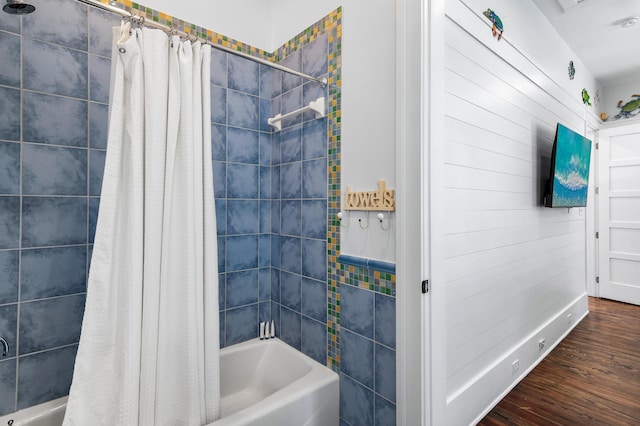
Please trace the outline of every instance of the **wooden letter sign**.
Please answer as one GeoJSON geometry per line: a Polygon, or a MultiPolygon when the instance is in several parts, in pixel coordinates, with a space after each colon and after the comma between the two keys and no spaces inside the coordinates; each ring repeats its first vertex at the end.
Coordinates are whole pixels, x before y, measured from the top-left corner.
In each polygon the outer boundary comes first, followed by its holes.
{"type": "Polygon", "coordinates": [[[386,183],[383,179],[378,182],[378,191],[372,191],[352,192],[349,186],[347,187],[344,210],[377,211],[395,211],[395,191],[386,188],[386,183]]]}

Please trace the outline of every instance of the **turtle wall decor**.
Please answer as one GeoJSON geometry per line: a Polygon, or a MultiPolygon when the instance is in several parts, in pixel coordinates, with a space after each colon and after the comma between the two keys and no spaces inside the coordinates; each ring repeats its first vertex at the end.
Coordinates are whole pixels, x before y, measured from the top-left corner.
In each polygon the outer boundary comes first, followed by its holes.
{"type": "Polygon", "coordinates": [[[618,108],[620,108],[620,112],[614,116],[615,119],[626,118],[630,118],[640,114],[640,95],[635,94],[630,97],[636,98],[624,104],[623,105],[623,100],[620,100],[617,105],[618,108]]]}
{"type": "Polygon", "coordinates": [[[502,21],[498,15],[493,11],[489,8],[483,12],[484,16],[490,20],[492,24],[492,31],[494,38],[497,34],[498,41],[501,40],[504,30],[504,27],[502,21]]]}
{"type": "Polygon", "coordinates": [[[582,100],[584,104],[590,106],[592,105],[590,101],[590,96],[586,88],[583,88],[582,91],[582,100]]]}
{"type": "Polygon", "coordinates": [[[575,75],[575,70],[573,61],[570,61],[569,64],[568,71],[570,80],[573,80],[575,75]]]}

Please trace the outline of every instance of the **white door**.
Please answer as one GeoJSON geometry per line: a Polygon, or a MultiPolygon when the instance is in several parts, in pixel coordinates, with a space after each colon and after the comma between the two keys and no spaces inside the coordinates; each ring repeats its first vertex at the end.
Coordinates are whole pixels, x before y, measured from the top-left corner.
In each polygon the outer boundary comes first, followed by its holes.
{"type": "Polygon", "coordinates": [[[631,124],[602,129],[599,133],[598,166],[598,221],[599,243],[598,247],[599,279],[596,296],[640,305],[640,124],[631,124]]]}

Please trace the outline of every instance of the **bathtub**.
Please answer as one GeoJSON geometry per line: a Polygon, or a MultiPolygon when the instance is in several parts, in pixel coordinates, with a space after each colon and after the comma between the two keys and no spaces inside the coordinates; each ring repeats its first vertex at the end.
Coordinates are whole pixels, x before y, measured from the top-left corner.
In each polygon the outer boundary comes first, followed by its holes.
{"type": "MultiPolygon", "coordinates": [[[[276,338],[263,341],[256,339],[238,344],[222,349],[220,354],[222,418],[206,426],[275,425],[337,426],[339,422],[339,379],[337,374],[276,338]]],[[[13,419],[13,426],[61,426],[67,397],[63,397],[56,400],[25,409],[0,418],[0,426],[6,426],[13,419]]]]}

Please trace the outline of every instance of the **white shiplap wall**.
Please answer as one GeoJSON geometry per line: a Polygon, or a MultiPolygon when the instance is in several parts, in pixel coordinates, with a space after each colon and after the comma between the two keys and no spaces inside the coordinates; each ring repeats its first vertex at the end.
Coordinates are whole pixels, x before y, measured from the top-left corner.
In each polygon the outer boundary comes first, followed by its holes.
{"type": "MultiPolygon", "coordinates": [[[[446,279],[447,425],[471,424],[478,420],[586,314],[585,225],[586,209],[549,209],[542,206],[544,183],[549,173],[551,149],[557,122],[580,133],[597,124],[594,114],[587,111],[563,86],[561,79],[544,70],[545,58],[532,58],[506,34],[498,43],[483,17],[480,3],[454,1],[447,4],[445,38],[445,166],[443,207],[445,211],[443,260],[446,279]],[[517,358],[520,366],[517,373],[512,373],[512,364],[517,358]],[[537,341],[546,338],[546,346],[540,351],[537,341]]],[[[519,13],[534,26],[537,18],[526,10],[531,3],[523,0],[519,13]]],[[[547,43],[554,38],[548,35],[540,40],[547,43]]],[[[504,2],[494,1],[496,9],[504,2]]],[[[512,12],[513,25],[517,14],[512,12]]]]}

